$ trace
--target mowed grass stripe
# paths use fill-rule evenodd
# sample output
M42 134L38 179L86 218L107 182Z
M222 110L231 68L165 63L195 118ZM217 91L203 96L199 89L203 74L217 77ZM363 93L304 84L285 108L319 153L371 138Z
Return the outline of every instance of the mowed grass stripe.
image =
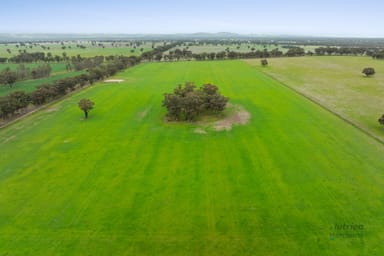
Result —
M72 254L181 255L266 255L292 254L353 255L357 252L374 255L384 250L379 246L383 238L383 176L382 172L384 147L358 130L240 61L216 62L153 63L140 65L118 75L126 81L120 84L99 84L12 125L0 131L1 152L0 159L0 254ZM208 82L219 85L222 93L230 97L232 102L244 106L252 115L249 124L235 127L227 132L210 131L206 134L194 134L195 124L164 124L163 119L165 112L160 106L164 92L171 92L176 85L192 80L198 85ZM330 239L332 224L364 224L364 239ZM96 102L95 109L91 111L89 120L84 121L76 103L84 96Z

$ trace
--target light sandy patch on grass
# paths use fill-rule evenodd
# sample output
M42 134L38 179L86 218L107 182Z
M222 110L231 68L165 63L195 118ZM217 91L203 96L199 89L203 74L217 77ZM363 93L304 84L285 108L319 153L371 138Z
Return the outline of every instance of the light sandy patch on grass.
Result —
M103 81L106 83L120 83L124 81L123 79L108 79Z
M238 105L231 105L234 109L234 111L229 115L223 119L218 121L214 122L213 126L214 130L219 131L224 131L222 130L228 131L232 129L233 125L244 125L248 123L251 117L250 113L245 110L242 106Z
M4 143L8 142L16 138L16 136L12 136L7 138L2 142Z
M196 121L191 123L197 125L197 128L193 130L194 133L201 134L206 134L210 131L230 131L234 125L244 125L248 123L251 117L251 115L243 106L235 104L228 103L223 112L215 113L207 113L200 116ZM170 121L165 117L163 122L170 123L188 123L184 122Z
M61 108L55 107L50 107L52 108L48 108L46 111L47 113L56 112Z
M146 117L149 112L150 111L152 107L147 107L147 108L137 114L137 118L140 120L141 120Z
M195 129L194 128L194 133L199 134L207 134L207 133L203 128L199 127Z

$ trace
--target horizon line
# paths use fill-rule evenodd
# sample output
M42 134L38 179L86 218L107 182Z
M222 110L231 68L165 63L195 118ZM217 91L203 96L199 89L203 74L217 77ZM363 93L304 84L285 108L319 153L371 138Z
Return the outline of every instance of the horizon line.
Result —
M177 36L179 35L186 36L203 35L201 34L216 36L214 35L226 34L234 36L245 37L296 37L303 38L307 37L312 38L347 38L370 39L384 39L384 36L368 35L364 35L360 36L356 35L336 35L332 34L328 35L323 34L319 35L307 34L285 33L249 33L227 32L222 31L218 32L203 32L186 32L164 33L157 33L151 32L145 33L135 33L115 32L111 33L105 32L0 32L0 35L13 36L37 36L42 35L46 36L53 35L51 36L59 35L64 36L69 35L82 36L80 35L89 36L95 35L112 36Z

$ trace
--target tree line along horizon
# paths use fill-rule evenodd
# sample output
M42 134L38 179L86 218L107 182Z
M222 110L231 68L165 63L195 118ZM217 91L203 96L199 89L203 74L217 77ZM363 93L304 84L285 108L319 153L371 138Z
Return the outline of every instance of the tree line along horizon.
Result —
M68 72L73 70L78 71L93 68L107 61L113 60L116 56L112 55L108 56L97 56L89 58L84 58L79 54L76 56L68 57L65 52L61 56L52 57L51 53L39 52L35 52L29 53L23 50L19 54L10 58L0 58L0 63L20 63L15 71L7 67L0 71L0 84L12 86L16 81L22 81L28 79L37 79L50 76L51 70L49 63L56 62L66 62L66 69ZM296 47L288 47L289 49L285 54L277 48L269 51L267 49L261 50L256 50L252 47L250 52L240 53L242 52L229 51L228 47L226 51L207 53L192 53L192 51L188 50L188 46L182 50L178 48L170 50L180 44L178 42L154 48L152 51L142 53L140 57L140 61L159 61L200 60L218 60L227 59L258 58L293 57L308 55L314 55L314 52L305 52L304 48ZM366 55L378 59L384 59L384 50L379 51L361 47L352 48L350 47L331 47L320 47L315 49L315 55L332 55L336 54L345 55ZM32 69L25 66L26 63L41 63L45 63ZM167 55L165 52L169 50ZM262 63L263 66L267 65Z
M242 53L230 51L226 51L215 53L208 53L194 54L186 48L182 50L178 49L170 50L178 46L181 42L176 42L155 47L150 51L144 52L139 56L125 56L121 55L99 56L84 58L79 55L70 57L64 55L59 61L66 61L66 71L77 70L87 70L87 73L73 77L56 80L48 84L43 84L37 87L37 89L30 93L26 93L22 91L16 91L6 96L0 97L0 119L6 119L15 116L24 114L28 112L28 106L31 104L36 107L55 100L76 89L81 88L87 84L92 84L97 81L142 62L155 61L166 61L183 60L191 58L198 60L213 60L247 58L262 58L261 63L262 66L267 66L268 62L266 58L281 57L292 57L303 56L307 54L303 48L297 47L292 47L284 54L277 49L269 51L267 49L261 50L250 49L253 51L246 53ZM7 85L11 87L14 82L29 79L37 79L50 76L51 71L50 60L44 52L36 52L34 53L22 52L20 54L6 60L19 64L15 72L8 67L0 72L0 84ZM314 50L318 55L327 54L332 54L337 50L344 53L348 53L347 48L320 47ZM375 74L375 70L371 66L363 69L363 72L367 77ZM384 50L376 53L371 57L379 59L384 58ZM43 63L43 64L33 68L26 67L24 63ZM363 48L355 48L355 54L367 54L367 49L363 52ZM380 124L384 124L384 115L379 120ZM5 58L0 58L0 62L4 62ZM315 53L309 53L310 56ZM191 114L188 112L187 117Z
M241 58L260 58L283 57L291 57L308 55L311 56L315 55L319 56L330 55L353 56L362 55L369 56L376 59L384 59L384 47L377 47L345 46L336 47L332 46L322 46L306 51L303 47L292 45L280 45L280 47L288 50L285 53L279 49L279 45L275 43L275 47L271 50L266 49L267 44L260 44L264 49L257 49L248 45L248 51L242 52L238 51L242 42L220 42L211 41L196 43L183 43L183 41L176 41L174 42L166 42L161 46L155 47L156 42L152 42L152 50L145 52L143 48L140 49L141 53L141 59L149 61L169 61L185 59L206 60L215 60ZM80 59L82 55L70 56L63 50L62 55L54 55L50 52L27 52L27 50L19 50L17 55L10 57L0 57L0 63L29 63L41 61L44 62L70 62L74 63ZM206 45L204 44L223 45L230 44L237 45L236 50L231 50L227 47L221 51L215 52L209 52L195 53L190 50L191 46ZM159 48L167 49L168 52L164 51L158 51ZM78 45L82 50L86 46ZM41 46L45 50L50 47ZM98 43L104 48L103 44ZM114 41L110 44L114 45ZM96 42L91 43L96 45ZM66 46L61 46L65 49ZM137 42L141 44L144 42Z

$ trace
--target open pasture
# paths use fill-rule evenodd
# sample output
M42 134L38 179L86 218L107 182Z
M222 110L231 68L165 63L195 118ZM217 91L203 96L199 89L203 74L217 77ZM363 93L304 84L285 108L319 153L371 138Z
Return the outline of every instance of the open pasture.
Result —
M383 255L384 223L383 218L384 146L337 117L279 83L243 61L217 61L209 62L146 63L127 70L113 78L125 80L120 83L100 83L48 107L0 131L0 255L262 255ZM165 110L160 107L164 92L170 92L177 84L191 81L197 84L210 83L218 85L222 94L229 97L232 103L242 105L251 115L248 125L234 127L229 131L209 131L205 134L197 134L195 123L177 124L164 123ZM88 98L96 103L86 122L77 104L81 98ZM353 237L341 236L346 232L335 228L342 224L359 225L363 229L348 231Z
M67 42L62 42L58 43L54 42L48 43L25 43L25 45L20 45L20 43L4 43L0 44L0 57L9 58L16 55L25 50L27 52L45 52L46 54L51 53L54 57L55 55L62 56L64 52L68 57L80 55L83 57L92 57L101 55L106 56L113 55L117 55L132 56L130 55L139 56L143 52L152 50L153 42L145 42L138 44L135 42L126 41L110 43L112 42L98 42L92 43L88 41L76 41L78 42L69 41ZM163 44L162 42L154 43L155 48L156 47Z
M349 120L378 137L384 141L384 127L377 122L378 118L384 114L384 103L383 99L384 91L384 61L380 60L375 60L369 57L356 57L325 56L321 57L285 58L270 59L268 68L260 68L260 60L247 60L246 62L259 68L260 70L300 92L314 99L332 111L340 115ZM362 71L366 67L372 67L376 70L376 74L368 78L363 76Z
M37 79L32 79L15 82L10 88L8 85L0 85L0 96L5 96L13 92L18 91L31 92L41 85L52 82L56 80L69 77L73 77L81 74L86 71L66 71L66 63L49 63L52 69L50 77L43 78ZM8 67L15 72L19 64L9 63L2 63L0 66L0 71ZM24 64L24 66L31 69L45 63L41 62L37 62L39 63Z

